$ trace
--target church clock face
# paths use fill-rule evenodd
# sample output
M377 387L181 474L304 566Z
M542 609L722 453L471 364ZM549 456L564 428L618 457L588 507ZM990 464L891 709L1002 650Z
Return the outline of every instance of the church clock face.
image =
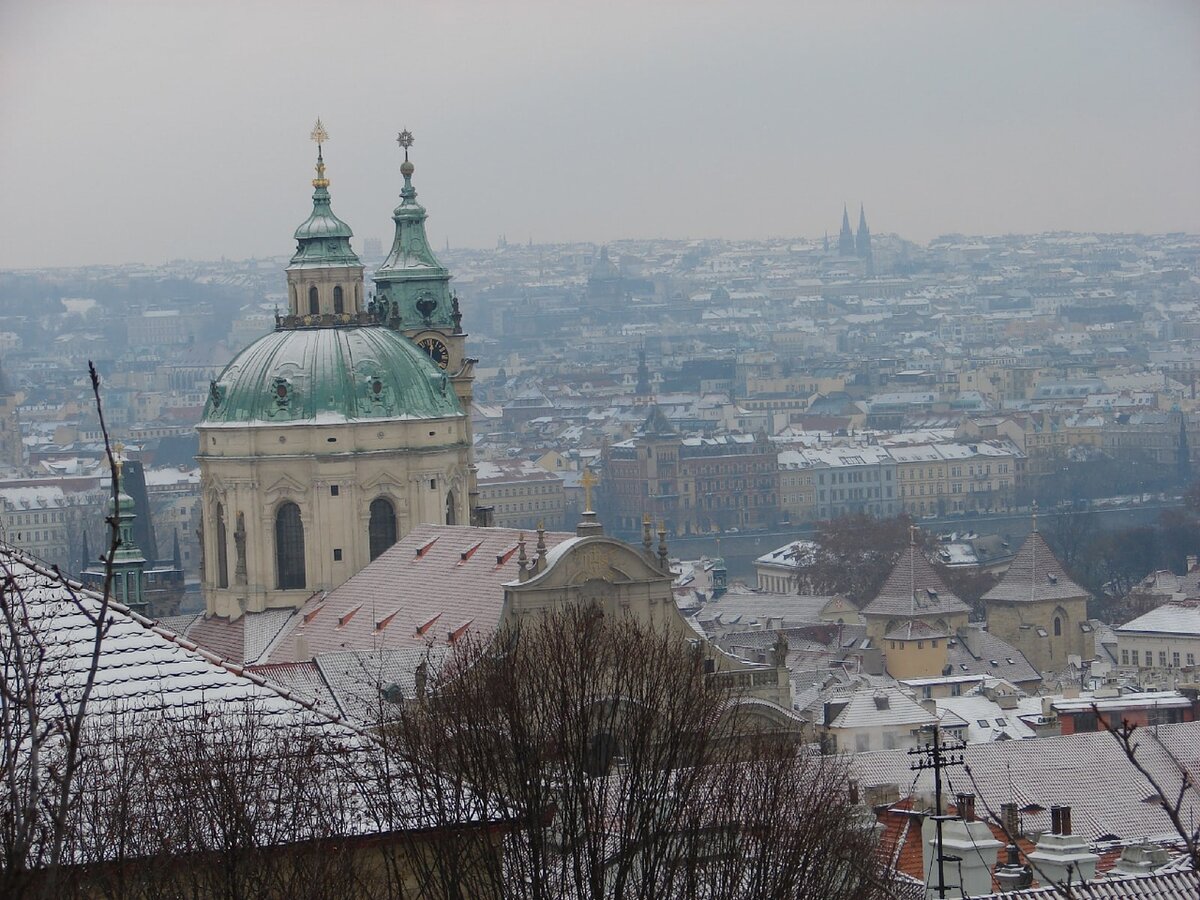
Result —
M422 348L439 368L445 370L449 363L449 352L446 344L436 337L429 336L423 338L418 341L418 346Z

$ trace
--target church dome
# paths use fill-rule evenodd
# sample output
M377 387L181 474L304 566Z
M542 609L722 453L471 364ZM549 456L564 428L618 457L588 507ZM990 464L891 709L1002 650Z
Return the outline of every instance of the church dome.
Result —
M263 336L240 353L211 385L201 426L238 423L277 424L297 423L330 424L360 420L433 419L463 415L462 407L447 377L424 352L404 336L384 326L284 328Z

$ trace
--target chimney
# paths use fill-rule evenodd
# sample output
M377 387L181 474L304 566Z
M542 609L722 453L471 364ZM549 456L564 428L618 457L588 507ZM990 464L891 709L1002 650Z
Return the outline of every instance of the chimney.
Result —
M995 875L995 880L1002 893L1006 893L1030 887L1032 883L1032 872L1029 866L1020 864L1018 845L1010 843L1007 848L1007 858L1004 864L996 868Z
M1200 565L1200 556L1196 555L1188 555L1186 558L1187 573L1193 573Z
M1064 884L1090 882L1095 876L1099 857L1090 851L1082 838L1071 833L1071 808L1067 806L1051 806L1051 831L1042 835L1035 850L1027 856L1033 866L1044 876L1041 880Z
M956 804L958 815L966 822L975 822L975 795L968 793L958 793L956 796Z
M971 818L942 820L942 851L946 859L955 861L945 866L945 882L948 897L977 897L992 893L992 871L998 852L1004 845L994 838L988 825L973 818L974 795L959 795L957 799L962 813L964 805L971 813ZM925 860L936 860L937 848L935 817L927 815L921 825ZM936 896L936 865L933 866L934 877L927 886L926 897Z
M1051 813L1051 833L1058 835L1071 835L1072 831L1071 826L1071 806L1052 806L1050 811Z
M1009 841L1014 841L1021 835L1020 819L1017 803L1001 803L1001 825Z

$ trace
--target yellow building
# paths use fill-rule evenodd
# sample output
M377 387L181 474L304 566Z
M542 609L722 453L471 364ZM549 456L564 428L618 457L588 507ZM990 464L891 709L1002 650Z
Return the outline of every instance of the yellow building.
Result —
M492 508L493 524L499 527L534 528L541 523L546 529L557 530L565 527L566 498L563 478L528 460L494 460L477 463L477 482L481 504Z
M967 625L970 608L948 589L933 566L916 546L910 546L894 567L877 595L862 611L869 639L882 650L889 674L898 679L939 675L946 664L949 637Z

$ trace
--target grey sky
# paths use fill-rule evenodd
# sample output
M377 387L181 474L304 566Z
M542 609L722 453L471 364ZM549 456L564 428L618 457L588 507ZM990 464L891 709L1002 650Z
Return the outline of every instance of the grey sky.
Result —
M757 237L837 231L842 201L864 201L872 228L922 240L943 232L1200 230L1200 3L1176 2L701 3L697 2L226 2L0 0L0 165L4 186L0 268L289 253L293 228L307 216L314 150L307 133L320 113L332 137L326 153L335 211L362 237L387 237L400 180L395 134L403 126L415 132L415 180L435 244L490 246L502 232L512 241L605 240L626 237Z

